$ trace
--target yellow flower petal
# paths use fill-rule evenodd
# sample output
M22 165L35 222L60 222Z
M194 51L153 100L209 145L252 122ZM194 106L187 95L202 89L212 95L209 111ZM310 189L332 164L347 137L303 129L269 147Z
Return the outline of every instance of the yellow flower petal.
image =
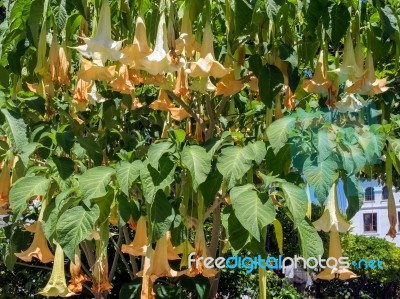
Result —
M89 82L95 80L112 80L115 75L115 66L111 66L107 67L101 66L96 65L89 61L85 59L82 59L82 68L77 73L78 79L81 79L87 82Z
M138 220L136 228L136 233L133 241L128 245L122 245L122 249L120 250L124 253L127 253L134 256L145 256L148 245L147 229L146 222L146 217L142 216Z

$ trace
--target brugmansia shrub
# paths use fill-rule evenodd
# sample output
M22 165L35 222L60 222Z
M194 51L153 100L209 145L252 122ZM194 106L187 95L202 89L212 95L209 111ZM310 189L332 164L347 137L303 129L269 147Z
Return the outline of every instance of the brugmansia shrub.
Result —
M6 14L0 28L0 133L0 214L7 214L6 236L9 241L2 260L10 271L17 262L25 264L38 261L52 266L51 276L38 294L46 296L73 296L87 287L96 298L104 298L113 292L113 278L123 264L125 277L141 284L131 292L142 298L162 297L163 285L169 285L168 297L188 290L193 296L214 297L218 290L219 270L207 268L203 262L188 264L187 256L194 252L196 258L216 257L245 250L253 255L269 256L265 246L268 225L273 226L279 250L283 254L283 240L291 242L283 232L277 213L284 213L291 221L300 244L298 253L305 257L322 255L323 247L317 230L330 232L330 256L342 256L339 234L350 229L347 221L359 210L364 194L357 181L360 176L377 176L386 181L389 191L388 209L391 237L396 235L396 209L391 191L395 174L399 169L399 121L398 110L400 38L397 1L277 1L273 0L179 1L172 0L150 1L66 1L18 0L0 2ZM310 186L315 198L325 206L325 212L312 224ZM318 275L320 279L352 278L354 273L333 269ZM268 271L259 269L259 298L267 298ZM339 181L343 182L347 202L343 211L339 211L336 187ZM212 221L211 230L206 236L204 229L206 221ZM65 259L69 264L70 279L66 279ZM31 244L21 236L32 235Z

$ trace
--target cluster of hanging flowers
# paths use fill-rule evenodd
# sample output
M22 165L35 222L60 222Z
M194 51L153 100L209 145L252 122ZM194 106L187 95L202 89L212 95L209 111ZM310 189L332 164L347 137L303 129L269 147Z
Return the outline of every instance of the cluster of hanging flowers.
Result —
M390 88L386 86L386 78L380 79L376 78L372 51L368 48L364 64L364 62L359 33L359 28L354 31L355 39L355 48L353 45L352 33L349 27L344 42L344 47L341 64L337 68L330 70L328 64L328 53L326 43L322 44L319 56L313 77L308 80L304 80L302 85L304 90L310 93L315 93L327 98L326 104L337 108L339 112L343 113L350 112L356 112L363 108L366 103L357 95L372 96L385 92ZM344 85L344 93L338 102L339 88L340 83Z

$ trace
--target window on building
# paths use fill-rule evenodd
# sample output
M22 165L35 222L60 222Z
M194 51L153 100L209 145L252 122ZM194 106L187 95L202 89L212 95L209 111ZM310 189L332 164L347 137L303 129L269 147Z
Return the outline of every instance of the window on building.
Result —
M366 187L365 194L365 201L373 201L375 200L374 193L374 188L372 187L368 187L367 189Z
M375 213L366 213L363 215L364 225L364 232L377 232L377 214Z
M384 186L382 189L382 196L383 200L388 200L388 190L387 186Z

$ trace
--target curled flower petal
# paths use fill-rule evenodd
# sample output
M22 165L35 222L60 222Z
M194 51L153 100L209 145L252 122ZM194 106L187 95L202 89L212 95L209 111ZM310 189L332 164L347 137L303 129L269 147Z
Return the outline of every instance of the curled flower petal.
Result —
M141 216L138 221L137 223L135 236L132 242L128 245L122 245L122 249L120 250L124 253L127 253L134 256L145 256L148 245L147 229L146 222L146 217L142 216Z
M81 79L87 82L89 82L95 80L112 80L115 75L115 66L111 66L107 67L101 66L96 65L89 61L85 59L82 59L82 68L77 73L78 79Z
M125 94L131 94L135 87L134 86L130 79L128 69L126 65L122 65L119 70L119 73L117 78L110 82L109 86L110 85L114 91L118 91Z
M81 268L81 261L80 254L81 254L79 249L76 249L75 252L74 261L71 261L70 266L70 270L71 278L68 287L69 290L74 293L81 293L83 288L82 285L85 281L89 281L89 277L85 274L83 272Z

